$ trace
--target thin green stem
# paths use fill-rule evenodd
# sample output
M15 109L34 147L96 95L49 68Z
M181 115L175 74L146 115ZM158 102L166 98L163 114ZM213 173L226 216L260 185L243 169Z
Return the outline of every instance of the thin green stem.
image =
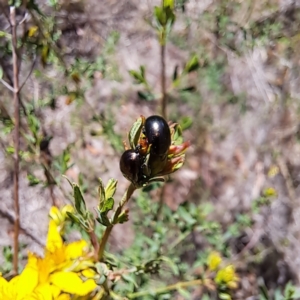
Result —
M200 279L196 280L195 280L184 282L179 282L175 284L160 288L149 291L145 291L128 294L127 296L129 299L133 299L151 294L151 295L155 294L155 295L164 293L170 291L185 288L198 285L200 285L204 282Z
M106 244L113 228L116 223L117 225L117 221L119 216L122 211L123 207L126 205L136 188L133 184L130 184L128 188L124 194L116 210L112 219L112 225L108 226L107 226L100 243L98 255L98 260L100 261L103 257L104 252Z

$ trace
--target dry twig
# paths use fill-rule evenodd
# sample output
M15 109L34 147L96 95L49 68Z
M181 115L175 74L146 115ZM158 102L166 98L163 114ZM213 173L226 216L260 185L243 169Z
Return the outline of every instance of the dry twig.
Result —
M14 143L15 152L14 159L14 205L15 213L14 236L14 247L13 266L13 270L16 275L18 272L18 262L19 242L20 220L19 194L19 151L20 125L19 99L19 81L18 60L17 49L16 14L16 10L13 5L10 9L10 19L12 31L12 44L13 60L14 90L13 94L14 104L15 130Z

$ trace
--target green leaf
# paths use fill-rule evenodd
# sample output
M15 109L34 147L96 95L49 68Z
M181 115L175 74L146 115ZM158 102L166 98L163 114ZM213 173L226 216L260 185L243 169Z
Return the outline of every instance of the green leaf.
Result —
M99 180L98 192L99 206L98 205L100 212L101 210L104 205L106 196L105 191L102 180L100 179L102 178L97 179Z
M139 73L138 71L132 70L130 70L128 71L131 76L135 79L136 83L136 84L140 84L145 83L144 73ZM144 72L144 69L142 69L140 70Z
M166 20L167 20L166 24L168 28L168 33L171 29L171 28L173 25L175 21L175 17L176 18L172 8L170 6L166 6L164 9L166 16Z
M115 193L118 181L114 179L110 179L108 183L105 188L105 198L108 199L113 197Z
M171 7L169 8L174 9L174 0L163 0L163 6L166 7Z
M190 86L180 89L181 92L193 92L197 89L196 88L195 86Z
M98 217L96 219L99 223L105 226L110 226L111 224L110 220L109 219L106 214L107 213L99 213Z
M226 293L219 293L219 298L222 300L231 300L232 299L230 295Z
M144 117L139 117L135 122L131 128L128 134L128 138L130 145L131 148L134 149L135 149L138 144L142 130L145 119Z
M189 73L194 71L198 69L199 67L199 63L198 58L195 54L186 64L184 70L184 72Z
M137 93L140 99L148 101L151 101L155 99L154 95L151 92L145 91L146 92L142 91L138 91Z
M189 292L186 290L182 288L178 288L177 290L181 296L182 296L186 299L191 299L191 295L190 292Z
M187 223L192 226L196 224L197 223L197 219L196 221L192 216L185 208L180 206L179 208L178 206L177 212L180 217Z
M166 23L166 16L164 12L163 8L156 6L154 8L154 15L159 25L162 25L160 26L164 27Z
M33 175L29 173L27 176L27 178L29 181L29 185L32 186L39 184L41 182L38 178Z
M114 200L113 198L109 198L105 200L105 202L100 211L102 213L107 213L109 211L113 209L114 204Z
M172 80L175 81L177 80L178 76L178 65L176 65L174 69Z
M79 225L80 224L80 220L79 216L78 216L75 214L67 211L66 213L71 220L75 223Z
M74 196L73 194L75 201L75 206L76 210L81 216L85 216L87 212L86 207L85 201L82 195L80 188L77 184L73 183L73 190Z
M134 288L138 288L139 287L135 279L134 277L133 279L133 276L129 274L123 274L122 277L124 280L125 281L131 283L136 287Z
M0 79L4 78L3 77L3 70L1 66L0 67Z
M122 211L120 215L118 216L117 221L116 223L120 223L121 224L127 222L129 219L129 212L126 208L126 210Z
M140 73L143 79L145 80L145 66L141 65L140 68Z
M174 127L174 133L172 135L172 140L174 144L174 145L178 145L182 144L183 140L182 133L182 129L180 125L178 124L177 123Z
M173 273L175 276L179 275L179 269L176 263L173 263L175 262L170 259L170 258L165 256L161 256L160 259L161 260L168 264L168 266L172 269Z
M193 123L193 119L191 117L185 116L183 117L182 117L180 121L181 129L184 130L185 130L191 127Z
M6 147L6 152L9 154L14 154L15 152L15 148L13 146L10 146Z

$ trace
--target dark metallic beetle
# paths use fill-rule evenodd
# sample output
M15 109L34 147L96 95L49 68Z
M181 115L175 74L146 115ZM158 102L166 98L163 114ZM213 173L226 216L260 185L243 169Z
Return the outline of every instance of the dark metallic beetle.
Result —
M168 151L171 144L171 135L169 126L165 120L162 117L154 115L147 118L142 126L143 126L142 134L140 138L139 143L134 149L126 150L121 157L120 162L120 169L124 176L136 186L141 186L161 171L166 164ZM148 147L150 147L150 152L147 151Z
M171 144L171 137L169 125L167 123L162 117L155 115L147 118L145 122L144 128L144 132L149 144L151 147L150 154L156 155L163 156L167 153Z
M141 165L141 158L139 154L135 150L131 149L130 150L126 150L122 155L120 161L120 169L124 176L126 178L130 181L135 184L140 181Z

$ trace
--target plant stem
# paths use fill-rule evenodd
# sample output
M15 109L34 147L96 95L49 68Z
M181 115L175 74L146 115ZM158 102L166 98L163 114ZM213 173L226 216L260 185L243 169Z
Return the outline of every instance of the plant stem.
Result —
M97 237L94 231L90 231L92 232L89 232L90 239L94 249L94 258L96 262L98 258L99 244L97 238Z
M161 44L161 91L162 95L161 102L161 109L162 117L166 119L167 117L167 110L166 112L167 104L166 83L165 68L165 58L166 40L164 32Z
M144 296L149 295L155 295L164 293L169 291L174 290L181 288L186 288L191 286L200 285L204 282L200 279L196 280L195 280L184 282L179 282L175 284L160 288L149 291L145 291L134 293L129 294L126 296L130 299L133 299Z
M109 227L108 225L102 237L100 244L98 255L98 260L101 261L103 257L104 252L107 241L113 228L113 225L110 225Z
M102 237L99 248L98 256L98 260L101 261L105 248L107 241L113 228L117 221L119 216L122 211L123 208L129 200L136 188L135 187L133 184L130 184L123 196L113 216L111 225L106 227L106 229Z
M13 5L10 9L10 19L12 30L12 44L13 60L14 92L13 91L14 97L14 109L15 127L14 146L15 150L14 157L14 208L15 212L14 235L14 245L13 266L13 270L16 275L18 272L18 262L19 242L20 220L19 194L19 150L20 126L19 98L18 60L17 49L17 44L16 21L16 11Z

